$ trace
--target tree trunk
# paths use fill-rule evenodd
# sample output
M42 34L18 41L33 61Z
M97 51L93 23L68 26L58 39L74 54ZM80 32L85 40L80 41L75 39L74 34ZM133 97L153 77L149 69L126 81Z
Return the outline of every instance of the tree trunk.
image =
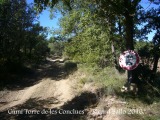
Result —
M32 47L30 45L29 50L29 57L31 60L32 52Z
M156 74L157 70L158 63L159 59L159 57L160 56L156 55L154 57L154 63L152 71L153 71L153 74Z
M131 4L127 1L125 2L126 8L128 8L125 12L124 17L125 15L125 34L126 32L125 38L126 46L126 50L134 50L133 40L133 36L134 32L133 34L134 25L133 20L133 16L131 16L129 11L131 8ZM136 83L135 79L136 81L136 78L133 70L130 71L128 71L128 77L127 82L129 83L128 86L130 83L134 83L132 82Z
M148 82L152 83L155 78L157 70L159 58L159 55L155 54L154 57L154 62L151 76L150 77L150 81Z
M126 49L129 50L134 50L133 41L133 26L134 28L133 23L133 17L128 14L130 13L126 13L125 16L125 25L126 29L125 27L126 35L126 39L125 37L126 41Z
M115 68L118 69L118 63L116 58L118 57L116 57L115 48L112 40L111 49L112 47L112 52L114 59Z

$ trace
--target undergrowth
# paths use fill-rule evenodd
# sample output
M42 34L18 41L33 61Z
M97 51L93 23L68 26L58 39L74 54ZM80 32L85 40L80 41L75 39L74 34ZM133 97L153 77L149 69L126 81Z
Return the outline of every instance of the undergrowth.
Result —
M94 82L95 84L95 85L99 86L103 88L105 92L103 93L106 95L116 94L124 84L126 81L126 73L121 74L113 67L100 68L100 67L93 65L79 65L79 69L80 71L85 73L86 75L86 77L80 80L81 85L82 84Z
M102 88L103 88L103 97L106 96L111 95L115 95L120 99L127 102L126 108L133 109L137 108L139 109L143 109L144 114L135 114L127 115L125 116L129 116L129 118L136 120L159 120L160 118L159 112L160 110L160 100L158 96L154 94L157 94L157 91L153 90L152 90L151 86L149 86L146 84L141 84L141 86L143 89L143 91L140 90L137 95L135 95L128 93L121 93L120 91L121 87L125 84L127 79L127 75L126 72L122 73L120 73L113 67L99 68L98 66L92 65L86 65L82 64L78 66L78 67L80 71L86 74L86 77L80 80L80 84L94 83L98 86ZM159 77L156 78L159 79Z

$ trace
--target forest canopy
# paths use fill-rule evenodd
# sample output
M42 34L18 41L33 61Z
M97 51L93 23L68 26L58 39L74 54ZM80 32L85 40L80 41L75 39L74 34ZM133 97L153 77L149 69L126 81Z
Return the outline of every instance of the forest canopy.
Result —
M159 17L160 9L159 5L159 1L155 0L148 0L149 6L144 8L142 5L142 0L89 0L85 1L79 0L57 0L39 1L35 0L35 5L38 11L40 12L48 7L53 10L59 10L63 15L60 21L60 30L59 35L65 37L68 41L64 49L66 54L72 58L79 61L91 63L101 63L115 61L113 57L118 57L121 52L125 50L131 49L131 50L135 49L139 51L144 48L134 48L140 45L142 40L143 41L151 45L147 47L152 51L150 53L153 59L152 63L154 67L152 71L156 71L157 65L159 58L160 50L159 48L160 44L159 37L160 39L159 32L160 28ZM152 32L154 31L153 39L149 41L146 36ZM153 4L155 6L154 8L150 7L150 4ZM114 56L112 54L113 52Z
M5 66L12 66L12 64L23 64L29 62L33 62L31 61L37 62L45 57L47 52L49 52L46 39L46 31L47 29L42 27L38 21L37 22L38 19L36 15L37 14L33 7L33 5L28 5L25 0L3 0L1 1L0 2L0 50L0 65L2 69Z
M151 82L155 77L157 71L160 54L160 19L160 5L159 7L160 2L157 0L147 0L146 2L150 3L148 7L143 7L142 0L85 0L87 1L79 0L57 0L39 1L35 0L35 4L36 10L40 12L48 7L53 11L56 10L60 11L63 16L60 21L60 30L55 34L62 37L64 42L64 50L63 55L69 57L69 58L81 63L94 64L104 68L108 66L114 66L119 70L118 58L120 53L126 50L134 50L138 52L141 58L140 65L136 69L132 71L133 80L137 81L142 80ZM146 36L151 33L154 34L152 40L149 40ZM151 4L156 7L150 7Z

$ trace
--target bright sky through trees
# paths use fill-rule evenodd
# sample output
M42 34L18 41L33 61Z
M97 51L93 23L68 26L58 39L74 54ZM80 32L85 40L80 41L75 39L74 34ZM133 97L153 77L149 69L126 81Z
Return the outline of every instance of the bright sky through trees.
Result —
M54 16L52 20L50 17L50 13L49 9L45 10L39 15L39 21L41 26L50 28L51 29L57 29L59 28L58 21L61 17L62 16L59 12L55 13L54 12ZM157 6L147 0L142 0L141 3L141 4L145 10L147 10L153 7L156 8L159 6L157 4ZM155 32L154 31L149 34L147 36L149 40L152 40L152 36L153 37ZM27 3L33 3L34 0L27 0ZM51 36L49 33L48 38Z
M54 16L52 20L50 17L50 13L49 9L45 9L47 10L42 11L42 13L40 13L39 17L39 21L41 26L46 27L50 29L58 29L59 28L58 21L60 17L61 19L61 14L57 12L58 13L54 13ZM34 0L27 0L27 2L28 4L33 3ZM51 36L49 33L48 38Z

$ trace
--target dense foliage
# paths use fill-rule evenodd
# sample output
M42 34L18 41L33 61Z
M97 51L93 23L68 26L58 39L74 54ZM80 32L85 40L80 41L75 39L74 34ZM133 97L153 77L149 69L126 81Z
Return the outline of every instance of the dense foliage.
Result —
M36 62L40 60L45 56L49 49L47 47L46 37L44 31L45 29L42 27L40 25L37 21L36 13L34 10L32 5L27 5L26 1L24 0L4 0L0 1L0 64L1 68L5 67L9 67L16 63L18 65L33 61Z
M65 50L65 54L66 54L75 60L81 62L94 63L98 63L102 60L107 59L104 57L109 56L108 58L111 58L110 46L109 36L109 32L108 25L102 20L97 17L96 14L93 13L87 9L81 9L77 10L75 9L68 13L68 15L63 18L62 17L61 24L62 30L62 34L66 36L66 35L69 36L68 42L66 43ZM111 59L108 59L108 63L110 60Z
M50 55L53 56L58 57L62 57L64 49L64 47L65 41L64 43L63 38L59 37L51 37L48 42L48 46L50 50Z
M97 64L103 67L115 64L115 67L119 69L118 61L118 57L121 52L128 49L132 50L136 50L139 54L141 58L141 63L136 69L131 72L133 78L131 82L135 82L141 87L142 87L141 83L146 84L151 84L157 87L159 79L156 75L157 71L160 54L160 44L159 38L160 28L159 24L160 18L159 14L160 12L158 6L160 1L154 0L150 0L146 1L155 6L155 8L151 8L149 7L143 8L142 4L142 0L85 0L87 1L79 0L50 0L48 1L35 1L37 10L40 11L44 9L49 6L53 9L59 10L63 16L60 22L60 31L59 35L65 37L64 50L64 54L75 60L79 62L92 64L91 63ZM154 31L154 36L152 40L148 40L147 35Z

